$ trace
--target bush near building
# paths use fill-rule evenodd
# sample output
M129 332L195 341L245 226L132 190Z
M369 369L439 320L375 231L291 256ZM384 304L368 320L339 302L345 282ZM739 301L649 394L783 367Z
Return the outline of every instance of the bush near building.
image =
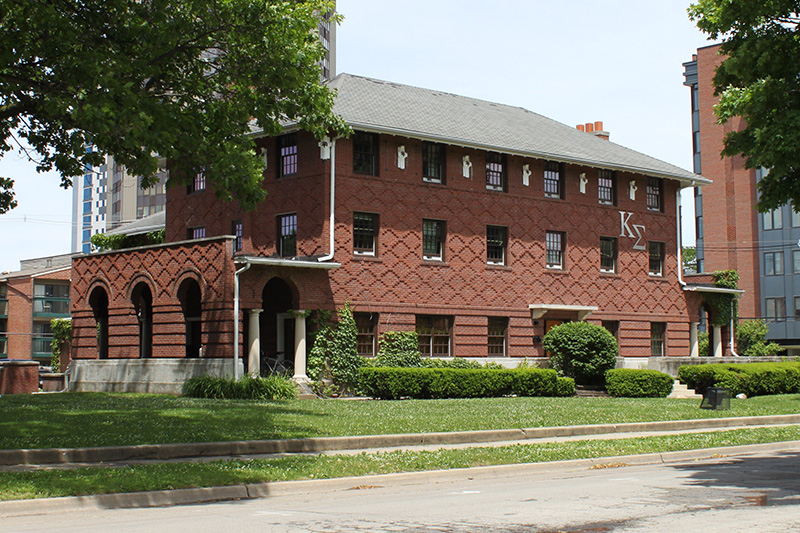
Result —
M764 320L757 319L753 320L742 321L737 325L736 332L739 354L746 357L775 356L781 351L781 347L776 343L766 341L766 336L768 332L768 326Z
M613 369L606 372L606 390L611 396L620 397L643 398L665 398L673 391L674 379L669 375L655 370L643 369Z
M360 383L362 391L369 396L385 399L414 398L465 398L506 396L514 394L522 396L545 396L570 395L574 393L574 384L570 393L568 382L558 382L557 374L554 370L542 369L507 369L419 368L363 367L360 372Z
M183 396L197 398L220 399L276 400L285 400L297 398L297 385L288 378L274 374L269 376L254 378L248 375L236 380L229 378L205 376L191 378L183 384Z
M550 365L562 375L573 378L578 385L602 385L607 371L614 368L619 351L616 340L610 332L601 326L585 322L569 322L554 327L543 337L543 347L547 352L552 354L550 358Z
M732 395L743 393L749 397L765 395L782 394L787 394L800 392L800 362L782 362L778 363L705 364L699 365L684 365L679 368L678 375L681 382L701 393L709 387L725 387L730 389Z

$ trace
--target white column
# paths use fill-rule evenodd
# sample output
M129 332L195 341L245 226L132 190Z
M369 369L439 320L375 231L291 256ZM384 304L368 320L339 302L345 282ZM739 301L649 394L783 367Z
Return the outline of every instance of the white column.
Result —
M699 352L698 329L698 323L694 322L690 322L690 357L699 357Z
M295 327L294 360L294 373L293 380L296 382L308 382L309 379L306 373L306 330L305 313L301 309L295 312Z
M248 359L248 364L249 374L254 377L260 376L260 314L263 309L250 309L249 312Z
M713 357L723 357L723 352L722 341L721 326L713 326Z

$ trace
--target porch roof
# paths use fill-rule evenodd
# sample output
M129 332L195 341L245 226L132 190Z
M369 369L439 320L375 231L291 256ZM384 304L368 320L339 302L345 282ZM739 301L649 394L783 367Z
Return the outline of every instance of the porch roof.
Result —
M341 263L331 262L321 262L309 259L294 259L273 257L255 256L238 256L234 258L234 262L238 264L243 264L300 268L324 269L328 270L340 267Z
M576 312L580 321L584 320L595 311L600 309L596 306L571 305L557 304L546 304L539 303L535 304L531 304L528 306L531 311L533 320L541 318L550 311L557 311Z

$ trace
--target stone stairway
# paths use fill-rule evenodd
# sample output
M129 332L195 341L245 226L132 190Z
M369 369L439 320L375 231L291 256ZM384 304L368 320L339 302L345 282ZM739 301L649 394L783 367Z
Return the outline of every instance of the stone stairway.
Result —
M682 384L679 380L675 380L672 393L667 398L687 398L700 400L702 399L702 395L696 393L693 389L689 389L686 385Z

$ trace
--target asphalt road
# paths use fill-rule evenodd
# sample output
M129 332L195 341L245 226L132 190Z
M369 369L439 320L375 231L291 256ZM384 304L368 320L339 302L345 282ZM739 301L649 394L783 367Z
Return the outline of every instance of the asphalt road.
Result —
M57 530L63 532L111 531L115 533L164 531L175 532L261 531L278 532L466 532L581 531L590 532L669 531L737 532L742 531L783 532L800 530L800 452L784 452L656 465L623 465L611 463L592 469L568 463L553 465L551 469L522 473L513 468L464 470L461 480L437 482L435 475L417 485L392 484L390 475L380 485L354 485L350 490L311 492L300 495L273 496L255 500L150 509L87 510L20 517L4 517L0 523L2 532Z

